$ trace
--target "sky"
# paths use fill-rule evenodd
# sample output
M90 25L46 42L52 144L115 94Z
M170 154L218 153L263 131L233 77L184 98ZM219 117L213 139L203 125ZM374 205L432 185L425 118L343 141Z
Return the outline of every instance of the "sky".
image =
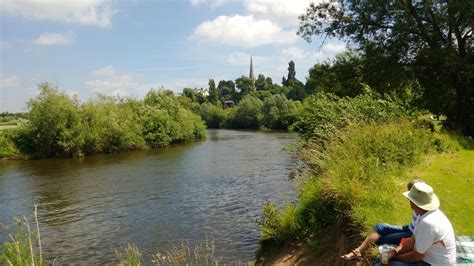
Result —
M316 37L310 44L296 34L299 22L298 17L309 6L310 0L0 0L0 112L27 112L27 101L38 94L38 84L48 82L70 95L77 95L81 101L86 101L100 94L126 96L141 98L152 88L166 88L178 93L185 87L207 88L209 79L214 79L217 83L221 80L234 80L243 75L248 76L250 55L253 59L254 73L270 77L279 84L283 76L287 75L288 61L293 60L296 66L297 79L305 82L308 71L314 64L326 61L346 49L346 45L339 40Z

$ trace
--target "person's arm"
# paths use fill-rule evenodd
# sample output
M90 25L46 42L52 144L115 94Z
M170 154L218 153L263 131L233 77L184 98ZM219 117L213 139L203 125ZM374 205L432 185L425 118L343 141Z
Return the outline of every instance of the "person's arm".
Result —
M391 251L389 255L389 259L391 260L393 259L408 262L412 262L419 261L423 259L425 255L422 253L418 253L415 248L415 240L412 236L411 238L406 238L402 239L401 244L394 249L396 250Z

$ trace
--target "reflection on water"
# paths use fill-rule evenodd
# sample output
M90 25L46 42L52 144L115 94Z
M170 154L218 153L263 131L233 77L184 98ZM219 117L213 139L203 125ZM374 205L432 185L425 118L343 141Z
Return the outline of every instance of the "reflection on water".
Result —
M39 204L38 214L42 231L43 245L50 261L59 255L58 263L85 263L89 264L116 261L115 250L129 243L134 243L142 250L149 254L166 249L172 241L183 239L197 240L214 239L217 255L225 262L253 260L258 239L258 228L255 222L260 216L263 203L270 200L280 202L291 201L295 195L292 183L287 178L292 166L290 155L282 149L296 138L294 134L222 130L207 130L207 140L147 151L93 156L82 159L66 159L19 162L5 162L0 164L0 223L11 224L11 219L31 213L34 203ZM8 240L6 230L0 230L0 242Z

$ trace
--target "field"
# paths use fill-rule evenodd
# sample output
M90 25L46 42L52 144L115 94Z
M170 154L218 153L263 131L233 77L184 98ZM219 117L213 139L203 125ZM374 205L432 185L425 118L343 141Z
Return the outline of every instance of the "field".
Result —
M474 189L474 149L468 149L450 153L440 154L427 160L410 171L410 175L423 179L433 187L441 202L441 208L451 221L457 235L474 235L474 225L472 217L469 213L474 213L474 199L473 195Z

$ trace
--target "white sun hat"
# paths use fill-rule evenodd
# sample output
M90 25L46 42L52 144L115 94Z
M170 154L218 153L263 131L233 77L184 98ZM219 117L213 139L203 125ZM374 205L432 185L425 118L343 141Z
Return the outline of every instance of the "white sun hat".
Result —
M418 182L413 185L410 191L405 192L402 194L406 197L417 206L424 210L428 211L438 209L440 205L439 199L434 192L432 187L427 184L422 182Z

